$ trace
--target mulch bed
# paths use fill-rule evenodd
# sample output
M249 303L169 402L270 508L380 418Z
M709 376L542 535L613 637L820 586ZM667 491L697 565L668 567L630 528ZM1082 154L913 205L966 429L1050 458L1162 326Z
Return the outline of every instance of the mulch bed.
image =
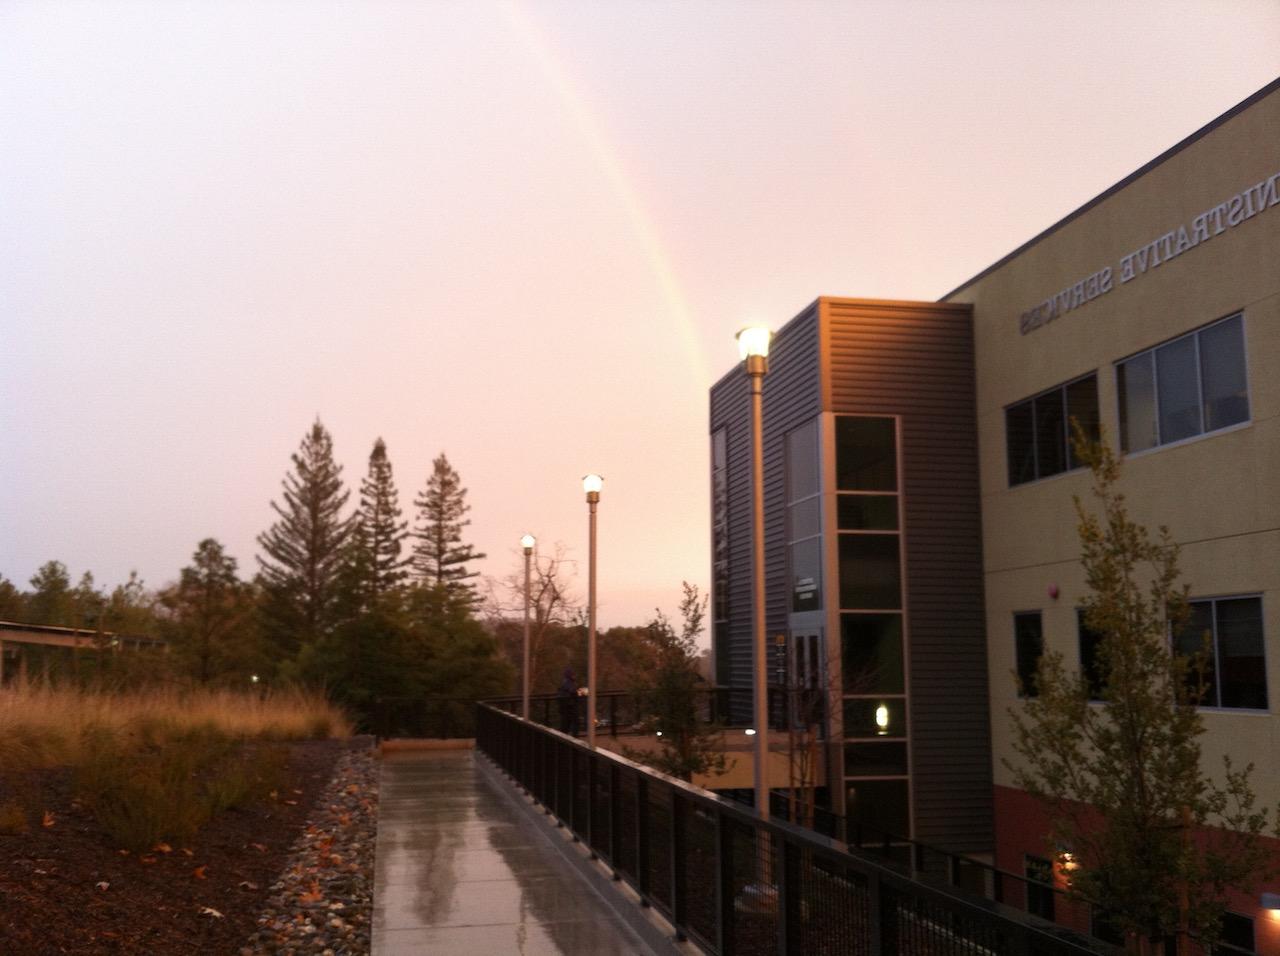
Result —
M115 847L85 809L73 800L67 772L52 771L39 782L46 815L25 833L0 835L0 953L40 956L47 954L237 954L257 932L259 916L268 909L272 885L289 864L291 844L303 834L309 814L331 779L336 762L349 748L370 746L369 737L352 741L311 741L291 744L284 781L273 801L225 811L207 823L191 842L144 853L126 853Z

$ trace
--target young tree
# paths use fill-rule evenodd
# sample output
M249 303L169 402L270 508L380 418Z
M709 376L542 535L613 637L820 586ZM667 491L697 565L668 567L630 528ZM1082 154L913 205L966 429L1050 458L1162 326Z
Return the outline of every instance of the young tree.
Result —
M238 579L236 559L226 554L221 542L211 538L200 541L192 557L192 564L182 569L179 581L160 596L161 603L171 613L176 650L194 679L202 685L235 670L238 664L247 671L252 665L253 642L246 635L253 609L252 593L249 587Z
M1180 953L1188 952L1188 940L1213 941L1223 911L1227 887L1249 888L1268 873L1267 854L1256 838L1267 825L1267 811L1257 811L1249 780L1253 765L1237 770L1228 759L1218 781L1202 769L1200 739L1205 727L1195 705L1201 662L1172 653L1171 638L1186 617L1187 587L1178 583L1178 549L1163 526L1155 538L1129 517L1124 496L1116 489L1122 467L1107 446L1090 441L1076 428L1075 453L1091 468L1098 515L1075 498L1088 592L1083 609L1085 624L1099 635L1097 686L1067 667L1061 652L1046 651L1036 674L1037 695L1009 712L1019 764L1006 761L1018 786L1044 800L1051 816L1054 842L1072 852L1071 893L1096 905L1136 953L1151 953L1159 940L1177 935Z
M697 670L699 652L695 641L701 632L707 604L696 585L682 582L683 595L679 610L683 622L678 635L666 617L659 609L647 628L658 661L652 671L642 676L634 690L640 712L649 715L642 723L643 730L656 732L660 749L655 753L627 749L628 756L645 762L663 772L690 781L694 774L722 774L728 769L721 731L703 717L700 698L703 685Z
M407 533L407 521L402 521L398 495L384 441L378 437L370 454L368 473L361 485L360 507L356 514L353 532L353 549L358 552L355 572L361 589L368 600L376 600L400 585L407 577L406 566L410 559L400 557Z
M264 626L271 641L289 658L331 631L338 621L340 580L352 521L341 514L350 494L343 486L340 466L334 461L331 437L318 418L292 458L293 470L283 481L283 503L270 503L279 519L257 539L264 554L257 557L264 594Z
M433 461L433 470L424 490L414 502L419 511L414 536L416 540L413 557L413 567L420 580L451 600L472 608L477 600L475 589L468 581L478 576L478 572L469 571L466 564L486 557L483 553L476 553L471 545L462 543L462 529L471 522L465 516L471 507L465 502L466 490L443 453Z

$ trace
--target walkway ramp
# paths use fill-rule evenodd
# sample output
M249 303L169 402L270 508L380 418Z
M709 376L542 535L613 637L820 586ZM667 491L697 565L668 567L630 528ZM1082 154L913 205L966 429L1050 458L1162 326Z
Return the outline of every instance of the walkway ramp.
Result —
M556 836L527 818L512 796L496 789L469 751L424 751L387 754L382 768L377 831L372 956L521 954L525 956L637 954L653 952L553 843Z

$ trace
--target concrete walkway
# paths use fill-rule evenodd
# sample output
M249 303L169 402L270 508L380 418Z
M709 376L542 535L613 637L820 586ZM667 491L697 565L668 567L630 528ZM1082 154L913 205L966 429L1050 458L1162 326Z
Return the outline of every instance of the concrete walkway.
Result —
M651 952L553 845L550 835L525 818L482 772L470 750L388 754L382 766L378 815L372 948L373 956L522 954L540 956L555 954L630 954Z

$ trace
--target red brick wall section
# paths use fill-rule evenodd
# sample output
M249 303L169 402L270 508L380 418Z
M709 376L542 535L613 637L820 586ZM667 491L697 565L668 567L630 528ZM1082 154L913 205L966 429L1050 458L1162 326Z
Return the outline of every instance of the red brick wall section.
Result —
M1024 873L1024 855L1028 854L1051 859L1055 859L1056 851L1048 836L1050 829L1048 816L1041 802L1024 791L997 785L994 789L996 848L996 864L1000 869L1020 875ZM1280 893L1280 878L1257 885L1250 893L1232 893L1229 906L1231 911L1255 918L1255 952L1280 956L1280 912L1260 909L1259 898L1263 892ZM1057 907L1057 923L1088 933L1089 923L1087 908L1073 908L1060 898ZM1280 840L1262 836L1262 841L1269 847L1280 865ZM1064 888L1068 874L1055 864L1055 876L1060 887ZM1023 894L1019 890L1010 894L1010 904L1017 905Z

